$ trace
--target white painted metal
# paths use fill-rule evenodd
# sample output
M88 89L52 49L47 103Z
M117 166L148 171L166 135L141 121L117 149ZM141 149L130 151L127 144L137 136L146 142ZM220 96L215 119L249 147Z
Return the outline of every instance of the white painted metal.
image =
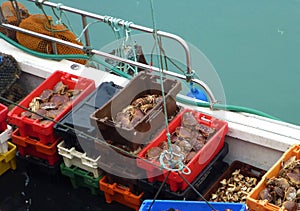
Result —
M226 137L225 141L229 143L229 154L225 159L231 163L232 161L237 159L264 169L269 169L290 146L294 144L300 144L300 126L295 125L258 116L244 113L238 113L227 111L213 111L208 108L189 106L192 108L219 118L226 120L229 125L229 131ZM43 78L47 77L56 70L60 70L74 74L83 76L94 80L97 86L103 82L108 81L113 81L119 85L124 86L128 83L127 79L122 78L96 69L78 64L80 68L76 70L71 69L71 65L76 63L67 60L55 61L38 58L27 54L0 39L1 52L13 55L15 57L23 71ZM182 104L180 105L187 106Z

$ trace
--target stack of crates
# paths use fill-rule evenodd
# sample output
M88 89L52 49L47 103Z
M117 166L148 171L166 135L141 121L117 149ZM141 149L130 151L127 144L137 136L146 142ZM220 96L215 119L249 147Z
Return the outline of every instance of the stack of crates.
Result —
M162 108L163 102L158 100L156 104L140 119L133 123L131 127L127 128L115 123L114 119L118 113L128 106L134 101L145 97L146 96L161 95L162 91L161 84L159 76L153 75L145 72L141 72L136 76L119 92L102 106L91 114L90 119L91 123L97 130L97 135L102 138L108 143L127 151L127 153L121 151L113 148L100 141L95 142L95 150L101 154L100 165L107 173L105 177L100 180L100 189L104 191L105 198L107 203L114 201L137 210L141 204L141 199L144 194L143 190L139 189L138 179L147 177L145 171L137 167L135 157L129 153L136 154L139 148L142 148L150 142L155 136L161 132L164 127L164 123L165 115ZM168 102L166 110L169 118L177 113L176 95L181 89L181 82L169 79L163 79L165 98Z
M80 93L58 112L57 116L52 120L56 121L60 120L65 114L71 110L73 106L77 104L85 97L95 89L94 81L71 74L60 71L55 71L26 97L19 103L19 106L15 106L12 110L8 112L8 122L16 127L12 134L12 141L17 147L19 158L28 163L32 163L44 169L44 168L53 169L54 171L59 170L59 166L61 158L58 153L57 146L61 140L61 138L56 136L53 129L54 122L49 120L49 118L43 121L38 119L32 119L23 114L30 111L21 108L23 107L28 109L35 98L41 97L45 90L54 90L57 84L62 84L66 86L68 90L80 90Z
M61 173L64 175L69 177L72 184L73 188L86 187L90 189L92 194L96 194L100 193L99 181L103 176L103 171L99 168L97 163L100 158L100 155L95 159L86 156L86 153L77 151L74 146L69 149L66 147L64 141L61 141L58 145L58 152L63 158L64 162L60 164Z
M201 199L199 196L185 181L186 180L194 186L199 193L203 194L209 186L209 182L213 181L218 176L225 171L228 164L222 161L228 152L228 145L224 142L225 136L228 130L228 126L227 122L221 120L200 112L187 109L182 109L174 119L169 124L169 130L170 134L174 134L177 129L182 127L183 116L189 114L193 115L197 121L199 125L204 125L215 130L207 139L207 141L186 165L191 170L190 174L186 174L180 173L181 177L175 170L168 173L168 171L159 167L160 163L156 160L149 162L145 162L147 152L150 148L161 146L162 142L167 141L166 133L168 132L165 130L158 136L138 154L137 164L140 168L145 169L148 178L140 181L147 192L147 198L153 198L158 189L164 180L166 184L162 187L162 191L158 197L160 199L185 200L188 199L192 200ZM154 162L155 166L151 162Z
M228 153L229 148L226 142L221 150L213 159L197 176L190 184L203 196L215 181L227 170L229 165L223 161L224 158ZM189 186L183 190L179 190L175 192L171 190L169 184L164 184L161 188L162 183L157 181L149 182L147 178L139 180L139 188L144 190L144 194L143 199L149 199L154 198L156 194L160 187L161 189L160 193L157 197L157 199L170 200L203 200L193 189L193 188Z
M100 155L94 150L94 139L90 137L95 137L96 131L94 127L90 125L89 116L93 111L101 106L122 88L111 82L103 82L100 86L84 99L81 103L77 105L56 124L54 126L55 134L63 140L58 145L58 152L63 158L64 162L60 165L61 173L64 175L69 177L72 184L73 188L86 187L90 189L92 194L102 193L99 186L99 181L103 176L104 172L100 169L99 164ZM88 133L88 136L83 135Z
M0 103L0 175L4 174L4 173L10 169L15 170L16 168L16 157L15 159L16 151L16 146L12 143L10 142L12 130L11 126L7 124L7 118L8 108L4 105Z

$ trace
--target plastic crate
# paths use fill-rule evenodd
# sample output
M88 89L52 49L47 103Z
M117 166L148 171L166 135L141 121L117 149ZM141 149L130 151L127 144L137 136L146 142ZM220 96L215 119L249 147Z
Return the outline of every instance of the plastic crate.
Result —
M58 149L58 153L63 157L64 163L67 167L71 167L73 165L80 168L92 173L93 174L95 178L97 178L102 174L102 170L98 167L98 163L97 163L100 158L100 156L99 156L95 159L93 159L89 157L87 157L86 153L83 153L78 151L73 147L70 149L66 148L65 145L64 141L62 141L57 145Z
M175 210L186 211L209 211L214 210L223 211L227 210L238 211L246 211L246 205L242 203L233 203L213 202L209 202L209 206L206 202L200 201L187 201L165 200L155 200L151 208L151 205L153 201L154 200L144 200L139 210L140 211L159 211L170 210L171 207ZM211 208L213 207L214 209Z
M61 173L66 176L70 178L71 183L74 189L76 189L80 187L84 187L89 188L92 194L95 195L99 194L103 194L103 192L101 190L100 192L99 181L103 176L103 174L96 178L93 177L90 172L85 171L75 166L68 167L63 163L61 163L60 166Z
M215 133L208 139L206 144L202 147L187 165L187 166L191 171L191 173L187 175L181 174L191 183L199 174L212 160L218 153L224 145L224 140L228 130L228 123L224 121L217 119L205 114L195 111L188 109L184 109L173 119L169 125L169 132L172 134L177 127L181 125L181 121L182 115L186 112L192 112L200 124L203 124L212 128L215 128ZM145 169L147 173L149 182L157 181L162 182L167 175L169 171L159 168L160 164L154 160L156 166L144 161L147 150L153 147L159 146L162 142L167 140L166 135L166 129L161 134L142 150L137 156L143 159L137 159L137 165L141 168ZM170 185L170 189L174 192L181 190L185 190L188 186L180 176L175 172L171 172L166 182L166 183Z
M136 195L139 195L144 190L140 189L139 183L139 179L136 178L142 178L145 173L145 172L140 169L137 171L125 168L121 168L115 167L117 166L113 164L111 165L100 162L100 167L103 169L108 169L110 170L114 168L113 174L107 171L106 172L107 183L111 184L116 183L117 183L117 185L129 188L130 192Z
M232 177L232 173L236 171L236 170L240 170L240 174L241 174L245 177L251 177L256 178L257 182L258 183L266 171L256 167L240 161L235 160L237 161L232 162L232 163L229 167L219 178L209 189L204 195L204 198L209 201L212 195L212 194L216 193L216 192L221 186L220 182L224 179L228 180L229 179ZM245 203L246 201L245 197L244 199L241 199L237 202ZM218 201L222 202L226 202L228 201L220 200Z
M7 121L8 107L0 103L0 133L6 130L7 128Z
M146 144L159 132L164 128L165 116L163 112L163 103L161 102L157 103L143 118L138 121L130 128L122 127L114 123L113 119L116 115L119 112L126 107L131 104L131 102L138 98L148 94L161 94L161 84L158 76L152 75L145 72L141 72L135 77L119 92L110 100L92 114L91 114L90 118L92 125L99 129L99 136L104 138L106 140L110 140L126 146L134 150L135 150L142 145ZM176 96L181 89L181 84L179 81L168 79L164 79L163 82L165 94L165 99L167 103L167 114L171 119L171 116L176 114Z
M11 139L12 129L13 128L9 125L7 125L7 129L0 133L0 154L6 153L8 150L8 140Z
M115 201L126 206L134 209L138 211L141 204L141 199L143 195L143 192L138 195L133 195L135 194L131 193L129 189L122 186L118 186L116 182L112 184L107 183L107 179L105 175L103 178L99 180L100 188L104 193L107 204L108 203Z
M199 193L203 195L212 184L213 182L217 180L228 167L227 163L222 161L225 156L227 155L228 151L228 145L229 144L225 143L223 148L205 168L201 172L195 179L191 184L195 188L199 191ZM189 185L184 191L180 191L174 192L170 190L169 186L165 184L162 188L161 192L158 196L158 199L181 200L191 200L202 199ZM144 191L144 199L150 198L154 198L155 195L159 189L162 183L156 181L151 183L147 179L139 180L139 189Z
M17 151L16 155L17 161L19 166L21 166L26 169L27 172L34 172L39 175L42 176L41 173L49 176L51 180L53 179L58 180L61 176L60 167L59 167L61 162L58 162L53 165L49 165L49 163L45 160L36 157L28 156L23 156Z
M13 143L9 142L8 143L8 152L4 153L5 154L0 154L0 175L1 175L6 172L6 171L10 169L15 170L16 168L16 147Z
M266 200L259 200L259 195L262 190L266 187L266 183L270 178L274 177L278 177L279 171L280 171L282 167L282 163L283 163L293 156L296 156L296 159L300 159L300 144L298 144L290 147L272 167L265 174L260 181L252 191L248 194L247 198L246 203L249 208L249 209L257 211L268 211L283 210L283 209L271 203L270 203Z
M54 126L54 131L57 136L63 139L67 148L75 147L76 150L82 152L86 152L88 156L94 157L93 144L94 146L94 140L88 137L84 137L84 136L80 134L76 134L70 127L79 130L92 136L96 135L95 127L92 126L89 119L91 114L114 96L121 88L121 87L117 85L112 82L102 82L99 87L95 90L88 96L79 104L72 108L72 110L66 115L56 124ZM69 128L63 126L65 125Z
M106 172L107 180L109 184L115 183L129 188L131 192L138 195L141 191L139 190L138 183L138 179L142 178L146 178L146 173L144 169L137 167L136 162L136 157L131 155L112 148L104 141L98 141L98 139L95 143L95 151L100 155L100 159L98 160L98 164L100 168Z
M17 128L12 134L12 142L17 145L18 152L23 156L31 156L39 158L44 160L48 162L49 165L54 165L61 160L61 158L58 153L57 148L58 142L59 144L60 139L58 139L52 143L50 144L43 144L35 140L28 137L24 137L20 136L19 129Z
M77 104L95 89L95 85L94 81L86 78L81 77L71 74L60 71L56 71L52 74L35 89L25 98L18 104L22 106L28 108L29 104L34 97L38 97L46 89L53 89L56 84L61 81L68 86L68 89L81 89L82 91L69 105L64 108L61 112L53 121L57 121L61 119L71 108ZM17 106L8 113L8 119L9 123L18 127L20 131L20 135L23 137L28 137L37 139L43 144L52 143L57 140L53 130L54 122L50 122L47 124L40 124L40 120L34 120L20 115L25 110Z

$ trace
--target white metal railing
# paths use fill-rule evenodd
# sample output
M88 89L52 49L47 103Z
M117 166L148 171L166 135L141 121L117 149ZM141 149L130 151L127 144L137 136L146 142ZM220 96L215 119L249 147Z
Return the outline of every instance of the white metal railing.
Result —
M81 16L82 22L82 26L84 30L85 40L86 46L83 46L59 39L49 36L25 29L9 24L4 21L3 17L0 17L0 24L6 28L24 33L44 39L57 43L58 43L84 51L84 52L98 55L102 57L108 58L122 62L144 69L150 69L156 72L160 72L162 69L145 64L120 57L104 52L90 48L89 33L87 27L87 18L91 18L100 21L105 22L105 16L100 15L81 10L66 6L60 5L59 4L46 1L27 0L27 1L43 5L54 8L58 8L61 10L73 13ZM165 70L163 70L164 75L169 75L177 78L184 79L189 82L193 82L201 86L207 94L210 100L210 104L211 106L217 102L212 92L208 86L202 81L198 79L194 79L192 75L193 71L191 67L190 52L187 43L180 37L176 35L166 32L160 31L156 31L157 35L172 39L178 42L183 48L185 52L186 56L186 63L187 69L185 75L180 74ZM132 29L148 33L154 33L154 29L134 24L130 24L128 27ZM123 20L118 21L119 26L123 26L127 22Z

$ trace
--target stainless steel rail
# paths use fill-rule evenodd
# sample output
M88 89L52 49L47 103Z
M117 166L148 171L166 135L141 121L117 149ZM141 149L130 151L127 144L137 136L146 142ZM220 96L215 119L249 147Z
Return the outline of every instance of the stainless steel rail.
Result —
M46 1L40 1L39 5L40 4L54 8L58 8L61 10L66 11L77 14L82 16L82 20L83 28L87 27L86 26L86 22L85 18L87 17L95 19L104 22L105 16L95 14L81 10L66 6L59 4ZM191 75L191 67L190 54L188 46L186 42L180 37L176 35L169 33L161 31L157 31L157 35L169 38L174 40L181 44L185 52L186 56L187 73ZM132 29L138 30L144 32L150 33L154 33L154 30L150 28L134 24L130 24L129 27ZM123 20L121 20L117 23L121 26L124 26L126 22ZM90 42L89 43L89 39L87 39L87 34L85 34L86 43L87 47ZM38 1L34 0L26 0L28 1L36 3ZM86 33L88 33L87 30Z
M190 74L194 71L191 68L190 58L190 54L189 49L185 41L180 37L176 35L169 33L161 31L157 31L157 34L177 41L181 44L185 51L186 55L187 71L187 75L183 75L179 74L169 71L160 69L156 67L151 66L141 63L126 59L103 52L98 50L93 49L89 50L89 53L98 55L103 57L112 59L132 65L147 70L151 69L156 72L163 71L164 75L168 75L182 79L185 79L189 82L193 82L201 86L207 94L210 100L210 104L211 106L217 102L212 92L208 86L201 80L192 78ZM2 22L1 23L2 26L13 30L21 32L38 37L54 42L85 51L87 50L86 47L69 42L59 39L42 34L41 34L28 30L9 24ZM61 9L62 10L78 14L82 17L83 28L85 28L87 24L86 21L86 17L93 18L104 22L104 16L99 15L91 13L73 8L46 1L45 2L41 1L40 4ZM153 33L154 31L153 29L141 26L134 24L130 24L129 27L133 29L149 33ZM85 39L88 46L90 45L88 32L86 29L85 34ZM119 25L124 25L125 21L118 21ZM32 2L37 2L34 0L26 0Z

